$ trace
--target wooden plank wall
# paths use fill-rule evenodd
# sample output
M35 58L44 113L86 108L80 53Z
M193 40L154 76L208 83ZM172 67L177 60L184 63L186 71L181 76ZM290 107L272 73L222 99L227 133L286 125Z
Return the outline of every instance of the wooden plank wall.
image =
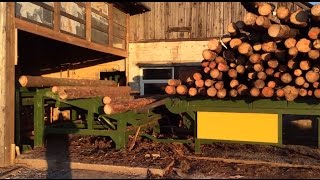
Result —
M135 15L130 17L130 42L169 40L198 39L202 40L215 37L219 37L223 34L227 33L226 28L229 23L238 21L243 19L244 14L247 12L240 2L143 2L152 10L146 13ZM277 7L280 5L289 7L289 9L294 10L298 9L298 6L291 2L272 2Z

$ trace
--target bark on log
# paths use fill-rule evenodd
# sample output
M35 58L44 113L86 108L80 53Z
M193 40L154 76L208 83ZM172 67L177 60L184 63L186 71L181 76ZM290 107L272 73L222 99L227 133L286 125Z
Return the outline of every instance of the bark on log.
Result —
M22 87L43 87L62 86L114 86L118 85L114 82L116 81L104 80L99 80L79 79L59 78L54 78L38 76L31 76L23 75L18 80Z
M108 104L104 106L104 112L109 115L114 114L125 112L131 110L138 108L140 108L147 105L152 103L156 101L156 99L152 98L140 98L130 101L124 103L122 102Z
M103 97L103 101L102 99L103 104L108 104L116 102L122 102L131 101L135 99L134 96L127 95L129 96L117 96L113 97L107 96ZM175 87L171 86L172 89L175 93Z
M268 33L271 37L276 38L293 38L297 35L298 31L293 29L286 25L276 24L271 25L268 29Z
M313 20L316 21L320 21L320 4L318 4L314 5L311 9L311 15Z
M241 95L246 95L248 92L248 87L244 84L240 84L237 88L238 94Z
M306 27L308 24L309 16L307 11L302 10L298 10L294 12L290 15L290 21L291 23L302 27Z
M272 57L271 53L264 53L261 55L261 58L263 61L267 61L271 59Z
M60 88L64 90L59 92L58 94L61 99L75 99L84 98L101 97L108 96L112 97L119 96L125 96L129 95L130 91L131 91L131 87L127 86L111 87L106 88L104 87L95 87L76 86L72 86L68 87L62 87Z
M294 59L290 59L287 64L288 68L291 69L295 69L299 67L298 61Z

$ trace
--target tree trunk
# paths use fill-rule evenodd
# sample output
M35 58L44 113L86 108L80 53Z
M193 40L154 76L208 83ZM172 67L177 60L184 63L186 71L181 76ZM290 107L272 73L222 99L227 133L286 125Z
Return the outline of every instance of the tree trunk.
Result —
M131 101L135 99L134 96L114 96L116 97L105 96L103 99L103 103L106 104L108 104L116 102L122 102ZM172 87L174 90L175 93L175 87Z
M296 11L290 15L290 21L291 23L302 27L306 27L308 24L308 20L309 20L308 16L309 16L307 11L299 10Z
M268 16L270 13L271 15L271 13L273 9L271 5L267 3L261 3L258 7L258 13L262 16Z
M190 88L189 88L188 92L189 96L192 96L190 97L197 95L197 89L193 87L192 87Z
M109 104L106 104L104 107L104 112L109 115L114 114L125 112L130 110L134 110L134 109L143 107L156 101L156 99L150 98L139 98L131 101L125 102L117 102Z
M180 85L176 87L176 92L181 95L186 95L188 91L187 87L184 85Z
M216 96L217 92L217 90L213 87L211 87L207 89L207 95L211 97L212 97Z
M320 4L318 4L314 5L311 9L311 12L312 20L316 21L320 21Z
M267 17L263 16L259 16L258 18L257 16L256 23L257 25L264 28L268 29L271 25L271 22Z
M75 99L84 98L101 97L108 96L112 97L119 96L126 96L130 94L131 89L132 88L128 86L110 87L107 88L103 87L98 87L100 86L95 87L75 86L76 87L71 86L69 87L58 87L64 90L60 91L57 92L59 92L58 94L61 99Z
M275 52L277 48L277 46L275 42L271 41L267 42L266 42L262 44L262 50L265 52Z
M172 95L176 94L176 90L175 86L168 85L167 87L166 85L165 91L167 94Z
M289 20L290 16L290 11L287 7L282 6L278 7L278 8L276 12L276 15L280 20L285 21Z
M289 49L293 47L295 47L295 46L297 42L297 40L293 38L289 38L287 39L286 39L284 43L285 47Z
M61 86L116 86L116 85L115 81L105 80L99 80L79 79L59 78L54 78L38 76L29 76L23 75L18 80L22 87L42 87Z
M272 25L268 28L268 33L271 37L276 38L293 38L297 35L298 31L290 28L290 27L286 25L274 24Z
M309 30L308 35L308 37L313 40L318 39L320 34L320 28L318 27L313 27Z
M248 26L250 26L254 25L256 20L258 16L252 13L249 12L245 14L243 22Z
M181 80L177 79L169 79L168 81L168 85L172 86L176 86L174 87L181 85Z
M312 47L312 45L311 41L305 38L300 39L297 43L296 46L299 52L306 53L310 51Z

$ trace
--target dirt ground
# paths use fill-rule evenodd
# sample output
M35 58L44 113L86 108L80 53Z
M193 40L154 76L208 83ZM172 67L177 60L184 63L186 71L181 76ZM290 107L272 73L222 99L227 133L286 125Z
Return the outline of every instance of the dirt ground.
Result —
M284 145L280 147L276 146L258 145L223 143L215 143L207 145L201 145L202 155L195 155L193 145L156 143L144 138L139 138L131 152L126 150L118 151L114 149L112 141L104 137L81 136L73 135L48 136L47 144L47 148L37 148L27 153L23 154L21 158L36 159L58 159L62 161L67 161L98 164L116 165L137 167L166 168L169 164L173 162L172 166L164 177L151 175L145 178L153 179L156 178L278 178L285 179L320 178L320 151L318 148L298 145ZM223 162L224 159L230 159L250 161L261 161L268 162L271 164L245 164L241 162ZM276 163L311 166L302 168L288 167L278 167ZM223 160L211 160L210 158L221 158ZM203 157L209 159L201 159L198 157Z
M48 135L46 142L46 146L42 148L36 148L31 151L24 153L18 158L56 160L67 162L79 162L83 163L155 168L168 169L167 174L162 177L153 174L149 174L143 179L168 179L172 178L179 179L199 179L208 178L213 179L220 178L237 179L241 178L294 179L320 178L320 150L316 147L318 140L317 128L313 128L307 131L293 130L291 126L284 125L283 134L283 142L288 145L278 146L262 145L227 143L218 142L211 144L201 146L201 155L194 155L194 144L189 144L157 143L145 138L139 137L135 143L132 151L124 150L119 151L115 150L114 145L111 139L107 137L91 136L67 135ZM10 169L0 168L0 177L10 178L35 178L39 179L52 178L90 178L97 179L103 177L113 177L113 179L123 178L127 179L138 178L129 176L104 174L101 172L92 172L80 170L50 169L48 171L32 169L27 167L20 167L20 169L10 173ZM168 117L170 121L176 117ZM27 120L33 118L27 118L30 116L24 116ZM133 138L131 136L128 141L131 142ZM314 127L319 127L315 122ZM302 165L304 167L292 167ZM292 145L294 144L305 144L303 145ZM298 136L303 138L297 139ZM294 119L290 117L286 119Z

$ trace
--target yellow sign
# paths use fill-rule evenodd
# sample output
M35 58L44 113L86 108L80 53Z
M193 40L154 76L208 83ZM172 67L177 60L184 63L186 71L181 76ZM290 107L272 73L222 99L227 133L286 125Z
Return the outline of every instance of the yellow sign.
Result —
M278 143L278 139L279 133L278 114L247 113L220 112L197 112L197 138L202 139L218 140L241 141L253 142L272 143Z

